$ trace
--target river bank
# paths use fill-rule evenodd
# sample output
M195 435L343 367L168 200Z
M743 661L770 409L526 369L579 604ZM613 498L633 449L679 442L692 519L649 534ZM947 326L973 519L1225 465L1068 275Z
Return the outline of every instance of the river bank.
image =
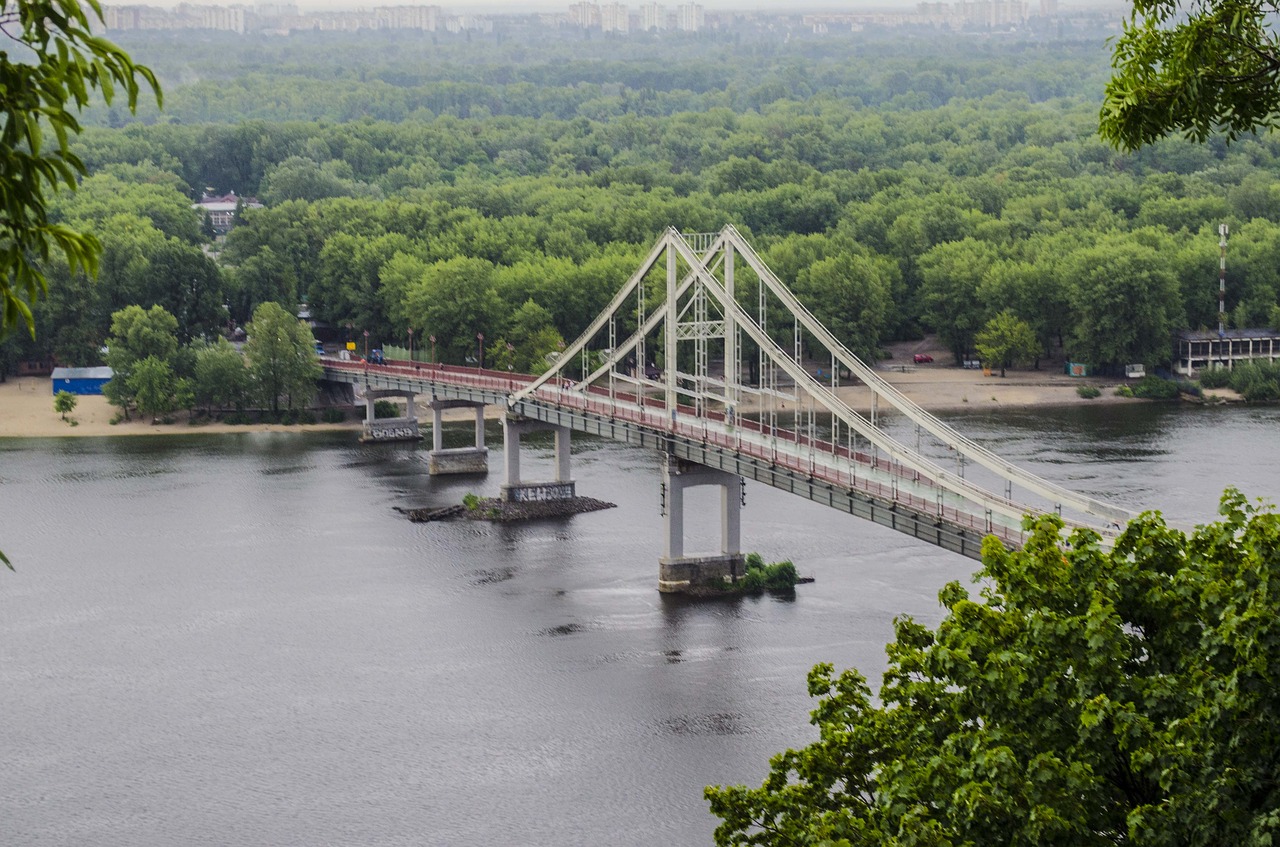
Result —
M47 377L12 377L0 384L0 437L84 437L193 434L204 433L358 431L362 428L363 405L347 411L347 419L339 423L320 423L288 425L275 423L231 424L199 418L193 422L185 411L176 413L170 423L155 423L134 413L131 420L117 420L120 411L101 396L87 395L77 397L76 408L63 419L54 409L50 382ZM453 409L444 411L444 419L449 422L474 420L470 409ZM419 402L418 414L421 420L430 421L430 408ZM487 417L497 418L502 410L496 406L486 410Z
M174 416L173 423L153 423L134 414L132 420L112 423L120 413L102 396L85 395L77 397L76 407L64 420L55 410L50 380L46 377L12 377L0 384L0 437L78 437L208 433L286 431L290 432L359 429L360 423L354 419L338 424L304 424L291 426L264 423L247 425L237 425L213 422L190 423L185 412Z
M878 369L884 378L917 404L931 411L958 411L1143 402L1114 395L1118 380L1082 380L1046 371L1009 371L1006 378L939 364L898 364L901 359L882 364ZM240 425L203 421L191 424L184 412L174 416L173 423L153 423L147 418L111 423L118 418L118 410L100 396L81 396L65 422L54 409L49 379L41 377L21 377L0 383L0 437L80 437L239 432L358 430L361 424L353 412L345 423L286 425L271 423ZM838 387L836 394L853 408L866 413L871 409L871 392L864 385ZM1081 398L1076 390L1083 384L1099 386L1103 393L1095 399ZM471 411L463 409L446 412L446 419L471 420ZM490 417L500 416L502 409L494 406L487 410ZM429 420L429 409L419 408L420 417Z

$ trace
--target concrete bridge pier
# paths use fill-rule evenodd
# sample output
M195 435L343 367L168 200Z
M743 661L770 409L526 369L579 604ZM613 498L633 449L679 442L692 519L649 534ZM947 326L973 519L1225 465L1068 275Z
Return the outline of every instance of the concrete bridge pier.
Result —
M567 427L509 416L503 419L504 447L506 470L506 478L501 490L501 499L508 502L523 502L572 499L576 496L576 485L570 477L571 429ZM549 430L555 435L555 482L522 483L520 471L520 451L521 437L525 434Z
M422 438L419 427L415 403L416 395L413 391L394 389L366 389L365 394L366 415L360 442L418 441ZM406 412L404 416L378 419L375 415L375 404L378 399L403 398L406 404Z
M667 538L665 555L659 560L658 590L665 593L696 593L699 587L724 582L736 582L744 573L745 557L741 551L741 496L742 476L683 461L667 453L663 468ZM684 489L700 485L715 485L721 488L721 549L718 555L687 556L684 550Z
M484 416L485 404L473 401L433 399L429 404L432 411L432 449L428 456L429 476L475 474L488 473L488 451L485 445ZM443 411L451 408L473 408L475 415L475 436L474 447L444 449L443 444Z

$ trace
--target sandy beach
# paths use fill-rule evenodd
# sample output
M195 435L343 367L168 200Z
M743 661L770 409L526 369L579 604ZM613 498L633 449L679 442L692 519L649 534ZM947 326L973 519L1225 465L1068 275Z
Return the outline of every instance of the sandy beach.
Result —
M1117 379L1072 377L1064 374L1062 360L1041 362L1041 370L1023 369L1008 369L1004 378L997 370L986 376L982 370L963 369L953 365L950 353L927 340L892 344L888 348L893 357L876 364L877 373L915 403L929 411L987 411L999 407L1014 408L1144 402L1116 396L1115 389L1126 381ZM837 395L854 409L867 413L871 406L871 392L864 385L837 388ZM1102 393L1098 398L1084 399L1076 391L1085 385L1097 387ZM933 356L933 362L914 364L913 357L918 353Z
M1006 378L951 366L944 351L933 349L923 342L894 345L893 358L879 364L877 371L914 402L931 411L987 411L991 409L1144 402L1115 396L1114 389L1122 381L1073 378L1061 373L1061 365L1045 365L1042 370L1009 370ZM45 377L12 378L0 384L0 437L79 437L236 432L286 432L357 429L361 426L354 416L347 423L288 426L277 424L232 425L219 423L189 424L185 414L176 415L172 424L157 424L137 418L112 424L119 414L102 396L81 396L65 422L54 409L50 380ZM871 407L871 393L864 385L837 388L837 394L852 407L866 413ZM1079 397L1077 387L1091 384L1102 390L1102 396L1090 400ZM925 352L935 357L933 363L911 364L914 353ZM448 418L471 419L468 410L453 410ZM429 410L419 407L420 418L430 421ZM501 414L501 408L488 409L491 418Z
M0 437L88 437L229 432L302 431L346 429L359 429L359 423L354 420L343 424L322 424L287 426L276 424L233 425L218 423L189 424L186 413L175 414L173 424L153 423L134 414L132 420L111 424L119 415L119 410L108 403L104 396L78 396L76 408L67 415L66 422L54 409L51 383L48 377L10 377L6 382L0 383Z

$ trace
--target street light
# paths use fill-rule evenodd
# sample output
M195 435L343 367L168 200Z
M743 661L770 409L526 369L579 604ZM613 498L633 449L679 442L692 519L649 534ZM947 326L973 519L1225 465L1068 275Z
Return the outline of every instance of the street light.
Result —
M431 352L430 361L433 365L436 360L435 348L436 340L436 336L433 334L429 335L429 339L431 346Z
M367 329L363 331L364 343L364 354L365 362L368 363L368 340L370 333Z
M409 359L412 363L413 359L413 339L414 331L412 327L408 327L409 349Z
M478 359L478 370L483 370L484 334L482 333L477 333L478 347L479 356Z

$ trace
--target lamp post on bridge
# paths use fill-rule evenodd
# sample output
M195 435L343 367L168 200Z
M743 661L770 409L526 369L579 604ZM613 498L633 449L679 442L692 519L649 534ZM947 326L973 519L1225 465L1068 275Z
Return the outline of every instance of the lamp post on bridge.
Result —
M364 343L364 355L365 363L368 364L368 341L370 333L367 329L363 331Z
M477 333L478 347L478 362L477 360L478 370L483 370L484 337L484 333Z
M429 339L431 346L431 352L430 361L433 365L436 360L435 348L436 340L436 336L433 334L429 335Z
M413 362L413 341L414 331L412 327L409 327L407 331L408 332L409 346L409 358L410 362Z

